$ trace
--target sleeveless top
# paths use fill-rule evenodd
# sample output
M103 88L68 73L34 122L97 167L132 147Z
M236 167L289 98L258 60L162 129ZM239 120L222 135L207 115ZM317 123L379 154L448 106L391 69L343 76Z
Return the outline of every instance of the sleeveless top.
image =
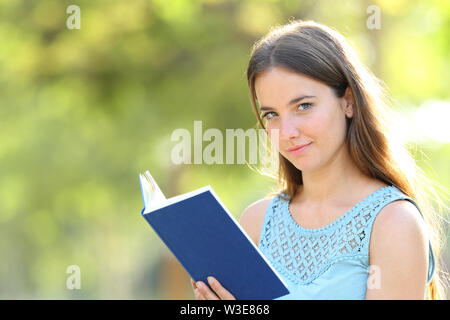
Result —
M369 267L369 251L370 237L373 223L378 213L386 205L397 200L407 200L413 203L422 215L417 204L394 186L387 186L377 190L358 203L332 223L321 228L311 229L304 228L296 223L289 211L289 200L284 200L279 194L272 199L266 212L261 230L258 247L287 285L290 293L277 299L287 299L291 300L302 299L333 299L337 300L350 299L365 299L368 276L372 277L369 285L377 285L375 266ZM429 242L428 283L431 279L435 270L435 262L431 244ZM285 199L289 197L284 193Z

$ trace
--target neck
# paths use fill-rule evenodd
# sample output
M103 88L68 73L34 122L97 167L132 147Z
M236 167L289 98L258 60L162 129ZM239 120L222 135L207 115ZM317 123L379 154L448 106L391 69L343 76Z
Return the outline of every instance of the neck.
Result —
M299 188L298 197L302 199L306 199L310 202L318 203L333 202L349 196L353 190L363 190L371 178L364 175L357 167L346 150L345 147L342 152L338 153L336 157L326 165L317 170L311 171L302 171L302 175L303 185Z

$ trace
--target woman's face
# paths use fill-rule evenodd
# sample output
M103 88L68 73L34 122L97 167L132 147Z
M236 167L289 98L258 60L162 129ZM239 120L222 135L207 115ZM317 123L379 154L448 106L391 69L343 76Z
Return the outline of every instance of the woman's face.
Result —
M255 89L261 112L259 112L273 141L277 137L270 133L270 129L278 129L278 149L281 154L300 170L307 172L316 170L339 158L338 155L345 151L346 115L352 117L353 99L349 98L349 89L341 99L336 96L333 89L322 83L300 74L281 67L274 67L258 75L255 80ZM299 149L298 146L308 145Z

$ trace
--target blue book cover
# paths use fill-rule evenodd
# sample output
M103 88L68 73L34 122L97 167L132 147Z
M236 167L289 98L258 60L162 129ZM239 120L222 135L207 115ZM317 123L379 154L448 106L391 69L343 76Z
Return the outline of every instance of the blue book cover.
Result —
M183 195L166 199L153 179L147 171L145 176L140 174L141 187L144 204L142 215L165 244L171 251L194 281L202 281L208 285L207 276L213 276L221 282L222 286L240 300L271 300L285 295L289 293L286 285L281 278L231 214L227 210L210 186L205 187Z

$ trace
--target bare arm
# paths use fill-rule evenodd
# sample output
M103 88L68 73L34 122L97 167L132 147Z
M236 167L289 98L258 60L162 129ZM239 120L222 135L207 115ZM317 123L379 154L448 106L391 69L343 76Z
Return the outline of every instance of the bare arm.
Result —
M257 247L258 245L260 236L260 232L264 219L265 214L269 204L271 200L270 198L264 198L253 203L245 209L240 218L239 222L242 227L254 242Z
M389 204L380 211L374 222L370 243L369 257L371 269L367 285L366 299L425 299L428 262L428 241L425 223L418 210L410 201L400 200Z

